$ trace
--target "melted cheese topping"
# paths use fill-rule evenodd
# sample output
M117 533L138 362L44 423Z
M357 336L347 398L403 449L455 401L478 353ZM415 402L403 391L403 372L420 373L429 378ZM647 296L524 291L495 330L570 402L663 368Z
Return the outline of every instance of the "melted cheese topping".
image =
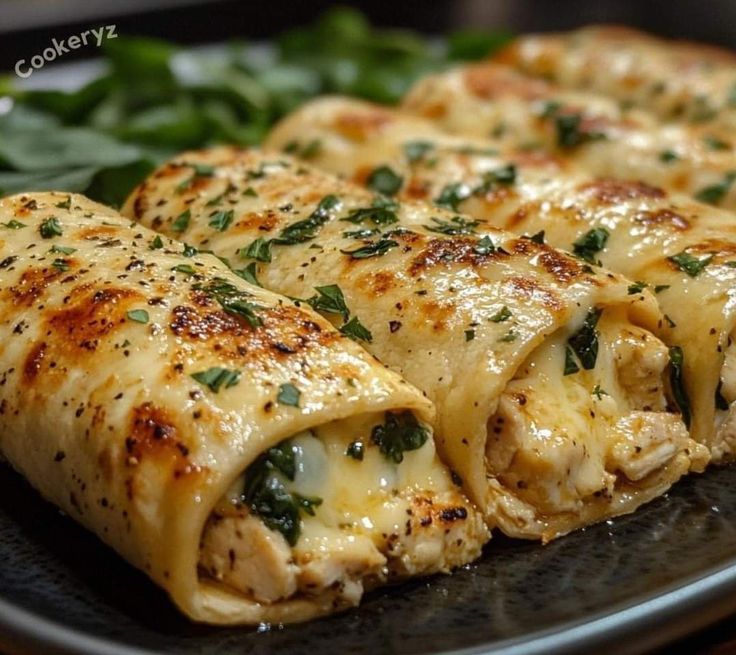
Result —
M261 602L272 603L295 595L318 596L333 595L337 605L356 605L365 588L393 578L448 570L477 557L488 533L479 516L469 512L459 489L439 464L430 438L417 450L404 451L401 463L388 459L371 440L372 429L383 422L383 415L377 414L337 421L294 436L288 441L295 453L296 472L293 481L281 473L273 472L289 492L320 500L312 515L301 512L301 532L295 545L291 548L282 534L269 528L240 501L247 473L239 477L215 510L203 533L200 557L200 573ZM362 461L346 454L351 443L362 443Z

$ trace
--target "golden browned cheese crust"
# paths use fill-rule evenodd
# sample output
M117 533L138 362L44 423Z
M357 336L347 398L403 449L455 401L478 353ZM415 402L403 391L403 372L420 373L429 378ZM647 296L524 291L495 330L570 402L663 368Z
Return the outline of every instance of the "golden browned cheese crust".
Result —
M351 439L350 424L389 411L413 411L425 423L432 419L432 408L420 392L380 364L313 310L242 280L212 255L199 254L80 196L61 193L33 193L0 199L0 453L46 497L94 532L167 591L190 619L216 623L303 620L357 603L363 587L344 598L334 590L322 597L296 595L268 605L197 577L200 539L209 514L247 467L261 452L302 431L329 428L337 437ZM370 573L373 586L395 575L444 571L476 557L487 535L479 515L450 482L450 476L435 456L431 436L414 458L407 486L391 489L411 507L429 502L445 534L454 534L452 545L434 538L430 557L417 564L411 546L396 536L397 557L394 562L387 545ZM299 402L282 402L278 397L284 384L298 388ZM220 383L198 377L212 369L228 373ZM418 524L412 537L419 550L426 537ZM352 461L338 451L337 468ZM453 512L453 520L439 521L442 512ZM296 544L304 552L306 538Z
M643 482L626 481L615 467L604 473L606 457L599 442L589 450L570 438L568 455L543 454L521 474L524 480L490 476L486 457L511 470L495 440L489 439L490 421L498 412L509 412L509 425L523 425L527 411L498 406L514 376L533 376L538 368L550 371L550 379L562 378L564 340L594 308L607 308L616 325L641 326L638 338L650 344L647 329L655 329L660 318L651 294L629 295L627 281L540 243L482 226L483 239L474 220L424 203L396 202L323 173L277 152L219 148L182 154L155 172L130 196L123 210L127 215L166 234L175 234L198 247L211 249L243 274L256 275L262 285L310 302L387 365L418 385L438 406L436 429L439 449L475 499L485 507L490 522L518 536L550 538L604 517L627 511L660 492L690 467L702 467L703 453L693 442L679 437L665 464ZM383 124L392 122L392 113L379 110L372 113L346 112L339 116L336 129L351 143L371 143ZM605 493L597 486L560 491L567 456L582 478L602 476ZM674 416L649 406L643 413L668 435L685 435ZM603 422L587 409L573 418L601 426ZM383 182L372 181L390 192L396 180L384 171ZM523 451L528 435L521 427L513 433ZM366 173L347 168L348 160L363 171L350 149L344 172ZM193 170L207 169L208 173L192 185ZM576 386L571 392L590 398L590 391Z
M724 134L731 132L736 124L736 110L734 104L734 90L736 86L736 56L733 51L693 42L662 39L633 29L604 25L588 27L565 33L521 36L496 56L496 60L516 67L527 74L552 80L567 88L591 90L608 96L626 105L647 109L665 121L680 121L697 125L708 125Z
M567 90L546 81L528 77L511 68L492 62L481 62L467 65L422 78L409 92L402 103L403 109L434 121L438 126L452 133L492 140L499 147L548 152L596 176L611 176L638 180L670 190L689 194L706 202L728 208L736 208L736 189L732 173L736 168L736 150L732 135L715 130L710 123L684 124L662 124L652 113L639 109L624 108L615 100L589 91Z
M587 256L632 279L632 294L644 288L654 291L664 315L656 332L669 346L682 348L684 355L684 383L690 399L693 437L711 448L716 459L732 456L735 444L728 406L736 398L720 394L730 378L728 352L736 330L736 314L733 299L736 277L736 225L731 214L643 182L591 177L551 158L531 159L528 153L509 151L494 154L494 142L447 135L425 120L355 100L335 99L314 102L285 120L269 137L274 148L295 138L320 139L321 149L309 160L327 169L365 181L367 172L388 165L404 181L398 195L413 199L419 187L427 199L444 204L453 200L456 209L481 221L478 230L491 226L530 235L544 231L544 239L553 246L585 254L586 236L591 250ZM381 127L361 141L346 139L340 132L341 115L347 114L368 124L370 114L382 115ZM421 158L406 155L417 142L425 143Z

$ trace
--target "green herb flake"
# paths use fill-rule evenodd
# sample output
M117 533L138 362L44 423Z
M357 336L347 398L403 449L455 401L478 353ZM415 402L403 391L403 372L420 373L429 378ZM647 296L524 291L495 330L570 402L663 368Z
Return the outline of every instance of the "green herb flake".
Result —
M251 294L245 291L240 289L225 279L217 277L206 284L199 284L195 285L195 289L205 293L217 301L223 310L229 314L245 319L251 327L255 328L262 325L262 321L256 313L261 307L249 301Z
M67 256L72 254L78 250L73 247L62 246L58 245L53 245L48 252L51 253L55 253L67 255Z
M363 461L364 457L364 445L362 441L357 440L350 443L345 451L345 455L354 459L358 461Z
M671 285L663 284L661 285L656 285L654 288L654 294L658 294L670 288Z
M174 232L179 233L184 232L189 226L190 221L191 217L191 213L190 209L186 209L186 210L176 217L171 226L171 228Z
M320 227L326 223L330 218L332 212L337 210L341 205L340 199L333 195L327 195L318 204L315 210L310 214L308 218L298 221L284 228L274 240L273 238L273 243L280 245L293 245L309 241L315 237Z
M628 286L628 295L634 295L642 292L648 285L646 282L637 281Z
M70 265L68 261L62 258L56 258L52 263L52 267L56 269L57 271L62 272L66 272L70 269Z
M705 187L699 190L695 195L696 199L704 203L715 204L719 203L729 192L736 178L736 171L729 171L724 177L722 181L716 184Z
M730 150L732 145L724 141L715 136L711 135L707 135L702 139L704 144L709 150L715 151Z
M56 217L50 217L42 222L39 229L40 234L43 239L49 239L58 236L62 236L63 232L60 224Z
M126 313L127 318L132 321L145 324L149 322L149 314L146 310L142 309L134 309L136 310L131 310Z
M241 375L241 371L228 369L219 367L211 367L209 369L191 374L191 377L200 384L207 387L215 393L219 392L221 388L230 388L238 384Z
M384 255L391 249L399 245L397 241L389 239L380 239L380 240L353 250L341 250L340 252L349 256L354 259L364 259Z
M187 264L180 264L171 268L171 270L177 272L185 274L189 276L195 275L196 271L191 265Z
M384 424L375 426L372 431L371 436L372 442L379 447L380 452L388 460L398 464L403 461L405 452L419 449L425 444L429 437L429 430L419 423L414 414L408 411L398 413L386 412Z
M686 427L690 428L691 418L691 411L689 399L684 382L684 354L682 348L678 346L673 346L669 348L670 368L670 374L669 378L672 395L679 409Z
M353 316L349 321L339 328L339 330L342 334L351 338L357 341L362 341L367 343L371 343L373 339L372 333L360 321L357 316Z
M394 210L383 207L371 207L354 210L346 217L339 220L346 221L356 224L361 224L367 220L377 226L383 226L392 224L398 222L398 217Z
M582 326L578 332L571 336L568 340L568 345L577 357L580 363L585 370L590 370L594 368L596 363L599 346L598 338L599 334L596 327L602 313L601 309L594 308L589 310Z
M609 395L606 391L601 388L599 384L596 384L594 388L591 393L591 395L595 396L599 401L601 400L603 396L609 396Z
M442 207L448 208L454 211L458 211L461 203L465 200L471 197L473 193L472 189L466 184L458 182L449 184L443 187L438 197L433 200L435 204Z
M248 258L263 262L272 262L272 242L261 237L259 237L244 248L239 251L241 258Z
M415 163L424 158L426 154L434 148L434 144L432 142L419 140L405 143L403 146L404 153L407 159L411 163Z
M714 255L710 255L701 259L695 257L684 251L669 257L667 259L675 264L678 268L689 276L695 278L701 273L712 260Z
M55 205L57 208L66 209L66 210L70 209L71 205L71 196L67 196L66 200L58 203Z
M507 306L503 306L500 310L490 317L491 322L499 323L507 321L512 316L512 312L508 308Z
M597 264L595 256L597 253L604 249L609 237L609 232L605 228L599 227L590 230L578 238L573 244L573 253L577 256L591 264Z
M16 230L21 229L28 226L20 221L13 219L5 223L0 223L4 228Z
M563 372L565 376L577 373L580 369L575 359L575 355L571 347L566 345L565 355L564 370Z
M285 383L280 385L277 397L277 402L282 405L295 407L299 408L299 401L301 393L297 387L289 383Z
M260 287L262 286L257 278L257 266L256 262L251 262L245 267L241 269L232 269L234 273L251 284Z
M668 325L671 328L675 328L677 325L671 318L668 314L664 314L663 317L665 321Z
M508 343L516 341L518 337L518 334L512 329L507 332L504 336L499 339L500 342L503 342Z
M528 237L531 241L540 245L545 244L545 232L546 231L542 230Z
M492 253L496 251L497 249L490 236L485 235L477 242L473 248L474 252L479 255L487 255Z
M667 164L672 163L681 159L681 158L675 151L671 150L663 150L659 155L659 161Z
M150 242L149 247L149 249L152 250L163 249L164 245L163 241L160 235L158 235Z
M209 226L221 232L225 231L231 224L234 218L234 210L223 211L221 210L215 213L211 218L209 222Z
M451 236L475 234L475 229L481 222L477 220L470 220L460 216L454 216L449 221L435 217L430 217L435 225L424 225L425 228L432 232L439 233Z
M343 317L343 321L347 321L350 314L343 293L339 286L334 284L324 286L314 287L318 295L311 298L306 301L314 309L321 312L337 314Z
M377 192L387 196L391 196L397 193L403 184L403 177L394 172L389 166L380 166L372 171L368 177L366 183L369 188Z
M466 343L475 339L476 333L474 329L468 329L464 331L465 339Z

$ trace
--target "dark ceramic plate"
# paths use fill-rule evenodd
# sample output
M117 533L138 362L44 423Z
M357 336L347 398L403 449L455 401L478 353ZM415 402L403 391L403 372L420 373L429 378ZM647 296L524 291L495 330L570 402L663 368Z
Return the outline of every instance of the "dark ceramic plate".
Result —
M358 610L307 624L267 630L219 629L193 625L180 616L161 591L91 535L39 498L19 476L0 465L0 650L9 653L137 654L154 652L207 655L290 653L416 654L421 653L546 653L601 650L638 651L657 646L715 621L736 610L736 468L718 469L685 480L669 494L632 515L576 533L545 546L496 538L478 563L451 576L411 583L370 594Z

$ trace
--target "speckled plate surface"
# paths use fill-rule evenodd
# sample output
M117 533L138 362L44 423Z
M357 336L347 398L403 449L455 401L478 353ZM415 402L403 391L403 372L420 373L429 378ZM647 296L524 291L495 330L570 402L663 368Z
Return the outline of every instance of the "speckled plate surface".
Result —
M0 464L0 651L7 653L80 653L100 655L156 652L207 655L290 653L414 654L448 652L546 653L584 651L616 645L616 650L638 651L660 645L736 611L736 468L715 469L684 481L672 492L634 514L563 538L546 546L496 538L478 563L456 574L408 584L370 594L361 607L344 614L302 625L267 630L219 629L193 625L181 617L159 589L90 534L45 502L14 472Z

